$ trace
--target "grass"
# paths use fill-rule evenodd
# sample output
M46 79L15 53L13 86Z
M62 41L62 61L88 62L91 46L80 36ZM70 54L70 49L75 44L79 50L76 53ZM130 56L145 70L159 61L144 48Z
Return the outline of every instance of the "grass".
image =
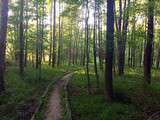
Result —
M42 68L42 79L40 80L37 79L37 71L31 67L25 68L25 72L23 80L19 75L18 70L15 66L7 66L6 73L6 90L4 95L0 96L0 120L15 120L25 117L25 120L29 119L32 112L37 105L38 101L40 100L43 93L46 87L54 80L58 77L63 75L65 71L73 71L78 70L74 74L70 83L69 90L69 94L71 102L72 116L75 120L145 120L155 112L160 110L160 84L159 71L153 68L152 75L152 84L149 86L144 86L143 81L143 70L140 68L133 69L129 68L126 69L125 75L121 77L117 76L114 77L114 83L113 81L114 88L115 98L112 103L107 103L104 97L104 74L100 72L100 82L101 84L100 89L96 90L96 81L94 73L91 71L95 71L92 69L90 70L91 88L92 94L89 95L87 91L87 82L86 75L84 69L78 67L74 67L68 68L70 67L57 68L53 69L44 65ZM50 91L47 96L44 100L44 104L41 109L41 110L36 117L37 120L43 120L46 107L50 93ZM22 116L23 111L25 114ZM62 92L62 97L64 96ZM29 112L25 112L26 111L31 111ZM64 101L62 104L64 105ZM63 118L67 118L67 116Z
M22 117L21 113L27 110L30 111L34 111L33 109L35 108L44 91L48 84L54 80L59 76L62 76L66 70L64 69L53 69L49 67L45 66L43 66L42 71L42 79L40 80L37 79L37 71L31 67L27 67L25 70L24 78L22 80L18 73L18 69L17 68L13 66L8 66L6 72L6 90L4 95L0 96L0 119L3 120L15 120L19 119L20 115ZM25 116L31 117L29 116L32 114L27 113L23 113L27 115L24 115L25 119L26 120L27 119Z
M74 74L73 78L70 82L70 89L69 96L70 94L72 113L73 119L78 120L145 120L154 113L160 110L160 82L157 76L159 72L158 70L154 69L152 74L153 74L152 84L149 86L144 86L143 81L143 72L141 68L134 69L128 68L127 69L124 76L122 77L116 76L115 75L113 84L114 86L115 99L112 103L108 103L105 101L104 94L104 81L103 74L100 75L101 88L98 90L96 90L96 82L94 74L92 72L90 75L92 87L92 94L90 95L88 94L87 89L87 82L85 72L82 70Z

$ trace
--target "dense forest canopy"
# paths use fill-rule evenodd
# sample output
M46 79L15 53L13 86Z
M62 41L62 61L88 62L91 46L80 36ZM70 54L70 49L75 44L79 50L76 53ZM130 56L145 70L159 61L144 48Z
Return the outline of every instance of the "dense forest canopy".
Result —
M0 117L3 120L18 120L16 119L29 120L38 112L42 112L42 115L36 115L38 120L44 119L42 116L44 110L39 110L42 103L49 103L45 99L48 93L52 91L49 87L53 85L53 81L60 81L55 83L54 87L60 89L58 85L67 86L64 91L68 91L67 95L70 108L69 116L76 120L89 120L93 119L98 120L115 120L119 119L118 109L124 108L120 114L122 120L137 120L150 119L158 114L160 109L160 84L159 80L160 58L160 0L0 0L0 88ZM102 114L97 111L92 111L91 104L88 103L88 116L85 116L84 111L85 106L81 100L82 99L92 103L95 99L95 107L99 107ZM65 76L68 72L67 80L61 80L59 77ZM20 113L19 110L24 109L24 104L29 108ZM110 112L113 112L117 110L117 114L109 116ZM99 103L97 101L102 97L104 101ZM23 112L26 112L27 116L22 116ZM27 113L33 106L32 112ZM96 112L98 117L93 117ZM67 81L66 85L61 81ZM153 102L149 97L154 98ZM14 109L9 108L10 104ZM75 105L82 105L80 108ZM100 108L106 105L104 109ZM110 111L106 108L110 107ZM6 113L10 110L10 114ZM81 99L77 100L78 96ZM113 105L115 103L115 109ZM50 98L52 99L52 94Z

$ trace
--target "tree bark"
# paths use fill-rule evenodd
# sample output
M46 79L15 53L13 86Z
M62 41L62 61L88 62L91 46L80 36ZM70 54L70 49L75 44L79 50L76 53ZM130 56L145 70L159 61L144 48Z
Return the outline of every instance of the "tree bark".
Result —
M59 1L59 39L58 43L59 41L58 46L58 56L57 65L59 66L61 62L61 47L62 43L61 32L61 15L60 17L61 7L60 0Z
M113 74L112 70L113 66L113 59L114 43L114 0L107 0L107 30L106 45L106 49L105 64L105 68L106 66L105 71L105 94L106 98L108 101L112 101L113 97Z
M1 0L1 6L2 4L1 8L2 6L1 12L0 31L0 95L2 94L5 89L4 81L5 65L5 58L6 42L7 31L8 15L8 0Z
M53 15L54 13L53 18L53 49L52 62L52 67L55 67L56 63L56 0L54 0L54 6Z
M21 0L20 3L20 20L19 33L20 37L19 35L19 40L20 44L19 42L20 50L19 56L20 54L19 61L19 66L20 74L23 75L24 71L24 19L23 21L24 17L23 18L24 14L23 16L24 8L24 0Z
M53 12L52 14L53 10L52 8L53 6L53 2L51 0L51 4L50 15L50 42L49 55L49 67L51 65L52 61L52 42L53 38L52 34L53 30L52 27L53 23L52 25L53 19L53 14L52 16Z
M124 71L125 59L125 51L126 47L127 31L128 25L129 11L126 9L128 8L130 4L130 0L128 0L128 6L127 4L127 0L124 1L124 5L123 12L124 10L123 21L123 26L121 25L122 23L121 24L122 18L122 0L120 0L119 3L120 11L120 15L118 23L118 43L117 41L118 45L117 43L118 49L118 67L119 75L124 75Z
M95 2L94 7L94 27L93 40L93 49L94 63L94 68L96 77L97 87L98 89L99 87L99 77L97 67L97 47L96 40L97 36L96 38L97 34L97 26L96 28L97 24L96 16L97 8L97 0L93 1Z
M103 35L102 30L102 13L100 11L100 2L98 2L98 15L99 13L98 18L98 43L99 51L98 49L99 59L99 66L100 70L104 71L103 70L103 65L102 52L103 51L102 44L102 33Z
M28 20L29 20L28 16L29 18L28 13L28 0L26 0L26 19L25 32L25 50L24 61L24 65L27 66L27 62L28 52Z
M36 60L35 64L37 65L35 65L37 70L39 67L39 41L40 43L39 38L39 12L38 7L39 9L38 1L34 1L36 2L36 23L37 21L36 25L37 24L36 26L37 28L36 27L37 31L36 46Z
M90 86L91 86L90 83L89 67L89 29L88 25L89 13L88 4L88 0L86 0L85 5L86 3L85 8L86 6L85 19L85 32L86 46L86 66L87 74L88 88L88 93L90 94L91 93Z
M152 52L154 33L154 0L148 0L148 29L146 45L144 53L144 79L146 83L150 84L151 82L151 75L152 59Z

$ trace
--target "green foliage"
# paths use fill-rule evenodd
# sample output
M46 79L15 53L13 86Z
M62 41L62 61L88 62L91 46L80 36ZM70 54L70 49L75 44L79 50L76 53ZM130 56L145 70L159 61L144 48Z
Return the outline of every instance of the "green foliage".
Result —
M81 5L83 1L84 0L61 0L68 4L76 5L74 4L78 5Z
M43 93L48 84L52 82L56 78L59 76L62 76L65 71L64 69L53 69L46 66L43 66L42 71L43 72L42 79L40 80L36 79L39 78L35 75L37 75L37 71L31 67L27 67L25 71L24 79L21 79L18 72L17 73L17 69L14 65L13 67L9 67L7 68L6 79L6 91L4 95L2 96L0 96L0 118L4 120L17 120L20 113L21 108L22 108L22 110L24 105L28 105L30 102L28 101L34 101L36 105Z
M81 120L139 120L146 119L155 111L159 108L160 100L160 83L155 76L157 76L159 72L157 70L153 70L153 82L151 86L147 88L143 86L143 78L144 80L142 73L143 73L141 68L131 69L132 68L127 68L126 73L126 75L121 77L117 76L114 79L114 84L115 100L111 103L107 103L105 100L103 91L103 87L104 83L102 78L101 81L101 88L97 91L94 86L95 82L95 77L91 73L92 93L91 95L88 95L86 87L87 83L86 76L85 78L85 73L83 70L78 72L74 74L73 78L70 84L70 94L72 113L74 119Z

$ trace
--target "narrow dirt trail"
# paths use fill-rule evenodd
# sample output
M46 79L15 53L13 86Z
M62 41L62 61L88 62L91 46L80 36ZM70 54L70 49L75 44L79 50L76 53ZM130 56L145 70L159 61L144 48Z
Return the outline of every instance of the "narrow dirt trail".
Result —
M45 120L60 120L61 118L61 114L62 116L61 111L62 113L61 107L62 109L60 102L61 104L60 94L60 90L64 88L63 87L65 83L65 81L67 81L71 78L72 74L72 73L65 75L64 77L55 84L54 84L52 93L51 94L48 105L47 111L45 115Z

